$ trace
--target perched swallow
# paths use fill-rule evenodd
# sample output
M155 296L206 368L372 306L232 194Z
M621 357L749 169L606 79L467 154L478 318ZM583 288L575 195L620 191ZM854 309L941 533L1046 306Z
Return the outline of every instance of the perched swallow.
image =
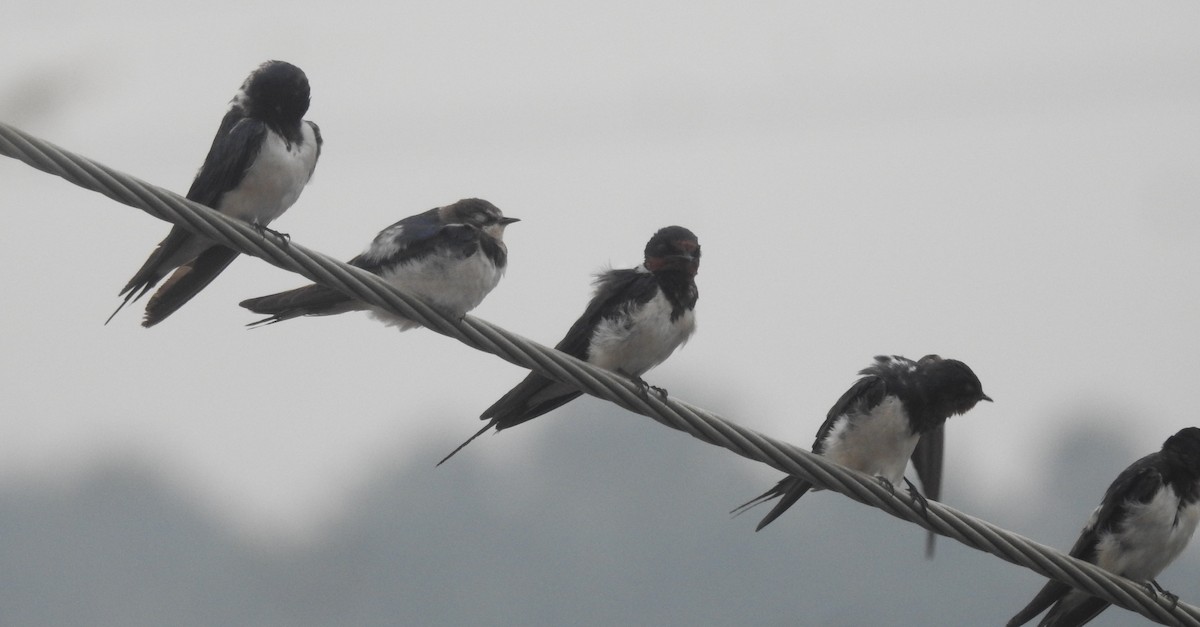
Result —
M1070 555L1132 580L1151 584L1153 589L1162 590L1153 579L1179 556L1191 538L1200 520L1200 428L1187 427L1168 438L1161 449L1138 460L1123 471L1108 488L1100 504L1094 511L1071 550ZM1050 580L1024 609L1019 612L1006 624L1010 627L1022 625L1050 606L1050 611L1038 625L1045 627L1072 627L1086 624L1111 604L1056 580Z
M665 360L690 337L695 327L694 309L699 294L693 278L698 272L701 250L697 238L689 229L671 225L656 232L645 247L643 263L636 268L604 271L596 276L594 294L586 309L555 348L591 364L627 376L647 388L640 376ZM582 394L578 389L531 372L527 377L480 415L489 423L438 463L443 463L476 438L493 427L498 431L520 424L558 408Z
M940 488L942 457L941 438L936 439L937 445L918 451L918 442L925 435L939 430L950 416L967 412L979 402L993 400L983 392L980 381L968 366L960 361L929 355L915 361L899 356L877 356L873 365L860 371L861 378L832 405L811 449L814 454L822 455L843 466L878 477L892 485L903 480L908 461L912 457L920 480L927 491L936 494ZM756 531L771 523L814 486L803 478L789 476L780 481L775 487L734 510L738 514L757 504L782 496L780 501L757 526Z
M479 199L464 199L449 205L404 218L380 232L363 253L352 259L348 263L380 276L396 287L412 293L434 306L460 317L478 305L496 287L506 268L507 248L502 238L506 227L519 219L505 217L491 202ZM301 316L322 316L366 309L382 321L403 331L420 325L411 320L371 307L332 288L317 283L281 293L245 300L239 305L256 313L271 315L250 325L270 324Z
M185 197L231 217L246 221L263 230L296 201L315 169L323 140L316 124L302 119L310 104L310 86L302 69L282 61L267 61L249 75L229 105L204 162ZM119 294L125 298L108 321L129 302L140 298L173 270L173 274L149 300L142 325L150 328L175 312L219 275L239 253L176 225Z

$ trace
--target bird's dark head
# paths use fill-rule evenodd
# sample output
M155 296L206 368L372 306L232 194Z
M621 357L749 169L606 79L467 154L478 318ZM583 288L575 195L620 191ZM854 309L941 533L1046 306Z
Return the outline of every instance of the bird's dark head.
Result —
M1190 475L1200 477L1200 428L1192 427L1187 427L1170 436L1163 445L1162 452L1173 467L1187 469Z
M309 108L310 100L310 87L306 75L300 68L283 61L268 61L260 66L246 79L236 100L245 108L249 116L283 128L295 126L299 123Z
M486 200L475 198L461 200L457 202L439 209L440 217L443 223L450 224L459 223L475 227L497 240L502 241L505 228L510 224L518 222L518 218L505 217L499 208Z
M981 382L972 370L963 362L951 359L943 359L933 354L919 360L918 367L928 382L930 400L941 409L945 415L962 414L973 408L980 401L993 401L983 392Z
M668 272L682 272L692 276L697 275L701 254L701 248L694 233L682 226L669 226L661 229L655 233L646 245L644 266L652 273Z

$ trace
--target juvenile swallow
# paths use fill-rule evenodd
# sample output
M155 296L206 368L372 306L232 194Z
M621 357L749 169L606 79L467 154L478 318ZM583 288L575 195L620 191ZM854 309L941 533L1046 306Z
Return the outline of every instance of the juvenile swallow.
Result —
M1168 438L1160 450L1139 459L1118 475L1089 519L1071 550L1070 555L1132 580L1151 584L1153 588L1165 593L1154 580L1179 555L1189 542L1200 520L1200 428L1187 427ZM1050 607L1049 611L1038 625L1045 627L1072 627L1086 624L1111 604L1056 580L1050 580L1024 609L1019 612L1006 624L1010 627L1022 625Z
M503 216L498 208L486 200L466 199L405 218L382 230L364 251L347 263L380 276L396 287L415 294L433 306L459 317L476 307L498 283L506 269L507 249L502 239L506 226L520 220ZM403 331L418 326L416 322L369 306L332 288L317 283L296 289L243 301L240 306L260 314L270 314L268 318L254 322L250 326L274 323L301 316L333 315L349 311L368 310L373 316Z
M310 86L302 69L282 61L267 61L250 74L232 100L205 160L185 197L228 216L248 222L262 230L295 202L313 173L320 153L322 140L317 124L302 119L310 104ZM170 272L175 271L148 301L142 325L150 328L178 310L223 271L239 253L175 225L120 293L125 298L105 324L125 305L142 297Z
M918 442L926 434L939 430L950 416L967 412L979 402L993 400L983 392L979 379L967 365L960 361L929 355L917 361L898 356L876 356L874 364L860 371L861 378L833 404L817 434L812 451L848 468L876 476L891 485L903 480L908 461L912 457L922 486L935 494L940 486L942 459L941 440L917 453ZM734 510L736 515L755 505L779 497L783 498L757 525L756 532L772 522L814 486L804 479L789 475L768 491Z
M696 236L683 226L668 226L656 232L645 246L643 263L635 268L609 270L596 275L594 294L586 309L555 348L591 364L629 377L648 389L641 375L665 360L690 337L695 327L694 308L699 295L694 279L698 271L701 249ZM438 463L443 463L476 438L493 427L498 431L515 426L558 408L582 394L578 388L532 373L482 413L481 418L490 422Z

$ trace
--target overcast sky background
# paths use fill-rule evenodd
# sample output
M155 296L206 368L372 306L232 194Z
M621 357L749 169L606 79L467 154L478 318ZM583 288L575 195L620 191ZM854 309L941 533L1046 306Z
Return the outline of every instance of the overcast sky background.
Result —
M122 5L11 0L0 32L0 120L153 183L186 192L230 99L249 71L268 58L289 60L307 71L325 147L312 184L275 226L308 247L347 259L394 220L465 197L484 197L522 221L509 229L510 273L474 314L552 345L586 305L593 271L635 264L652 231L671 223L691 227L703 244L697 335L647 380L743 425L807 446L829 407L877 353L963 359L996 401L949 422L945 502L1064 549L1118 471L1197 418L1200 234L1200 6L1190 2L984 3L615 2L588 8L551 2L390 4L126 2ZM507 433L479 439L442 469L432 465L479 426L476 416L524 375L518 368L421 329L400 334L360 314L294 321L251 332L238 300L296 286L302 279L245 257L179 313L151 331L140 328L140 306L103 325L123 286L170 226L8 158L0 163L0 280L7 289L0 360L0 553L8 555L0 611L18 624L65 624L52 606L104 624L242 624L416 623L867 624L899 617L932 624L1001 623L1041 585L1033 574L943 540L938 561L922 561L920 531L832 495L815 495L761 534L751 533L760 511L729 521L726 511L770 486L779 474L590 398ZM1159 582L1193 603L1200 599L1195 546Z

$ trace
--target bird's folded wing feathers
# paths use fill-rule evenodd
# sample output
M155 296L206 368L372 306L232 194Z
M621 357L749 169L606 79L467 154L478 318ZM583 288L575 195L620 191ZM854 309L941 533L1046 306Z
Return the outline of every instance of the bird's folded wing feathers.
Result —
M188 199L216 209L222 195L238 186L261 150L268 127L264 122L241 116L239 110L231 110L225 116L204 163L191 185L187 194Z
M827 413L827 418L818 431L812 450L816 454L824 452L824 441L837 422L839 418L848 413L866 413L882 403L887 394L887 386L885 381L877 376L864 376L854 383L835 403Z

